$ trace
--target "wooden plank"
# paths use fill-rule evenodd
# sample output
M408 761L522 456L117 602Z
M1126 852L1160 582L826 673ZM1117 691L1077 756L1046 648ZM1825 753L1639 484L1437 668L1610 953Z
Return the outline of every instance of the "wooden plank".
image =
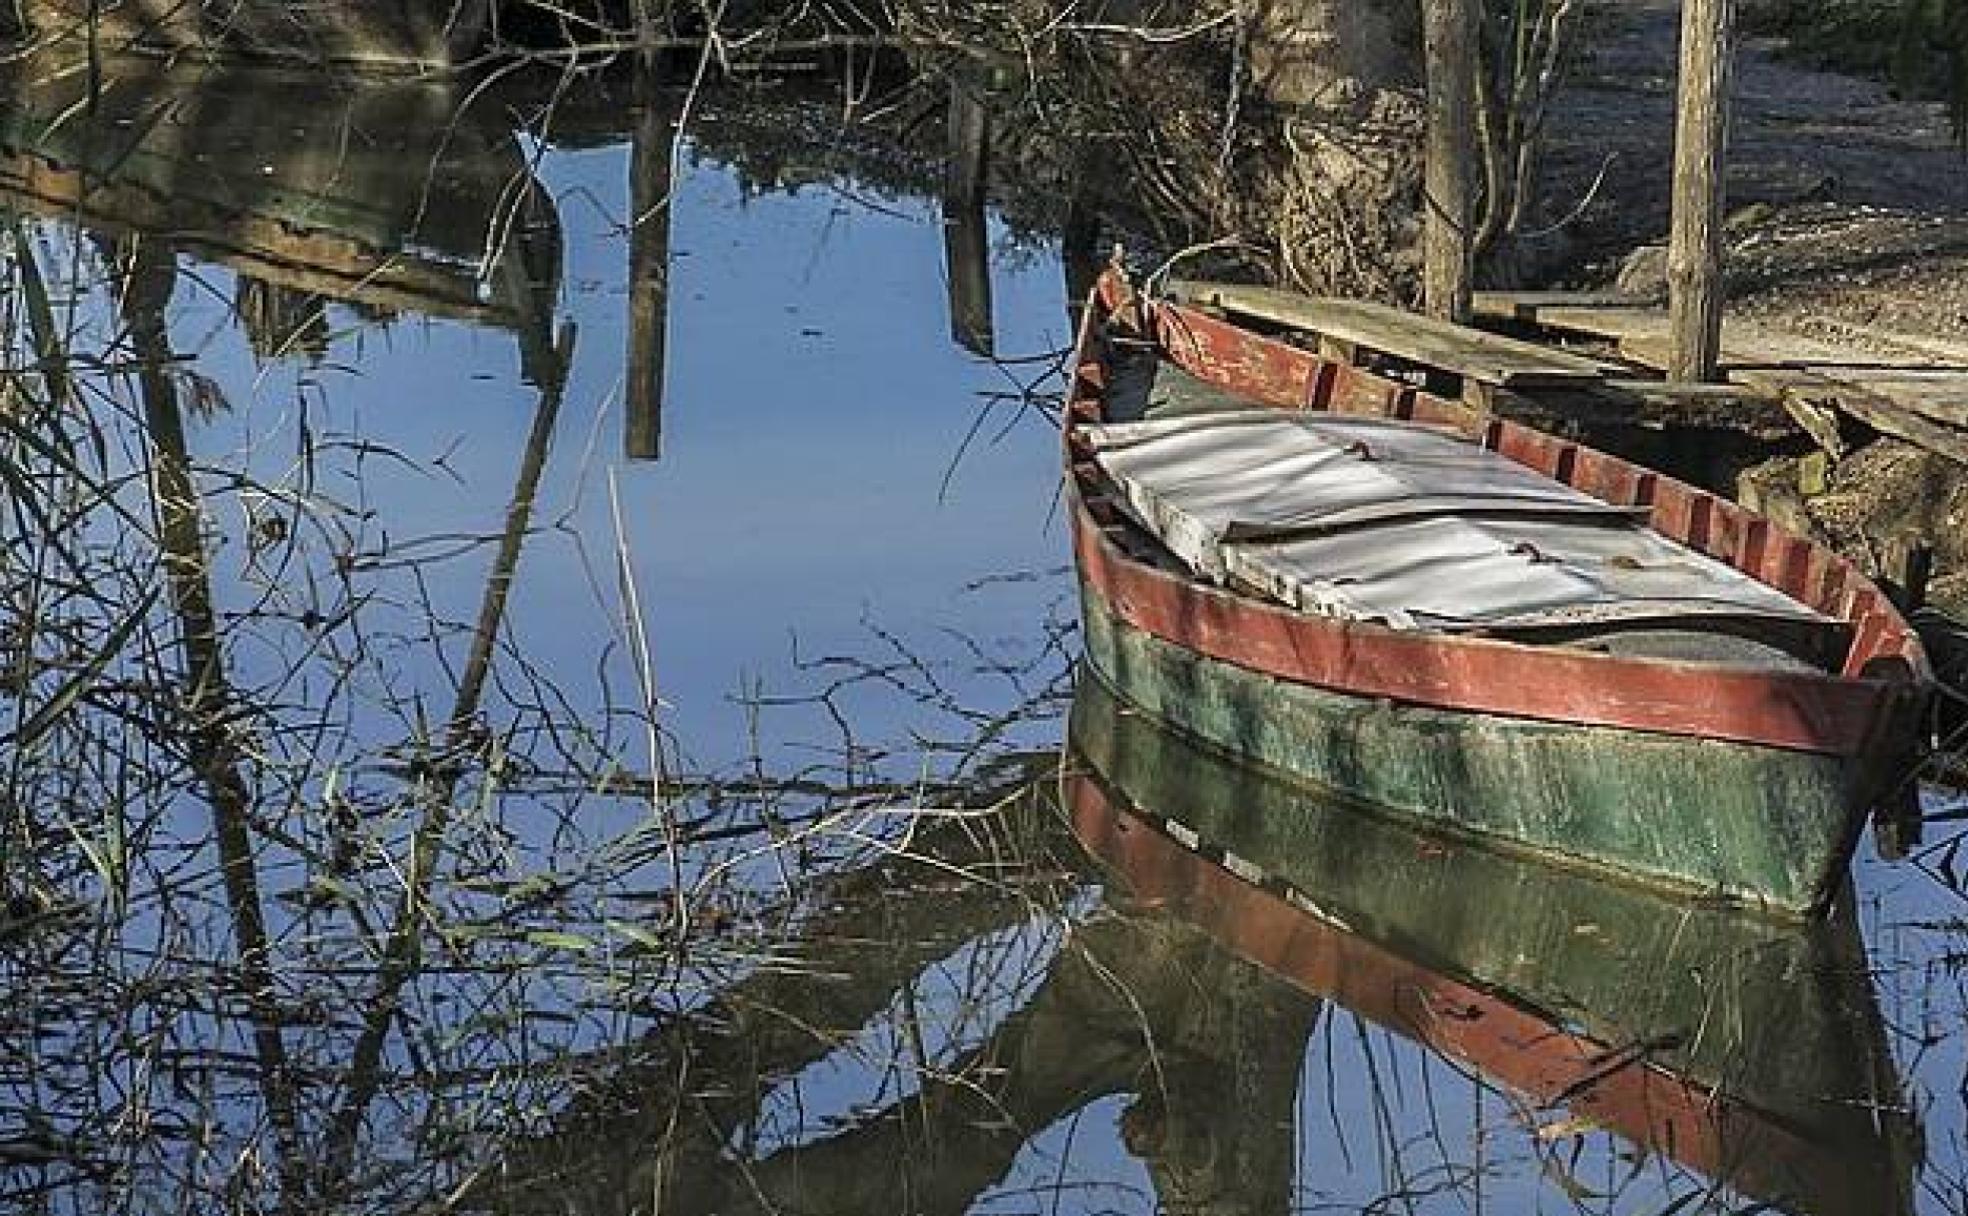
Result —
M1927 420L1950 427L1968 428L1968 373L1949 369L1894 368L1890 369L1821 365L1812 365L1806 370L1822 379L1841 385L1847 385L1902 407Z
M1369 302L1309 297L1274 289L1212 283L1172 282L1167 291L1177 299L1316 333L1327 339L1353 345L1499 387L1524 387L1541 383L1560 384L1594 380L1623 371L1618 365L1433 319Z
M1938 422L1905 408L1903 403L1863 391L1855 386L1839 385L1834 399L1838 408L1879 432L1899 438L1963 464L1968 464L1968 431Z
M1657 304L1651 299L1617 291L1601 292L1538 291L1484 291L1475 293L1473 300L1474 314L1481 319L1502 322L1537 322L1543 310L1560 307L1595 309L1653 309Z
M1834 457L1843 457L1850 448L1835 409L1838 388L1808 374L1779 367L1748 368L1735 361L1724 365L1729 382L1777 403L1822 448ZM1672 355L1668 319L1661 309L1609 308L1562 305L1538 310L1537 317L1542 325L1617 341L1621 354L1644 366L1665 371ZM1725 327L1725 350L1739 355L1765 337L1733 322ZM1814 353L1789 345L1789 354ZM1763 346L1777 345L1775 338Z
M1833 345L1740 322L1725 325L1723 370L1731 382L1747 386L1782 402L1802 426L1832 455L1843 455L1848 446L1827 410L1836 409L1874 429L1968 462L1968 371L1898 362L1871 363ZM1643 365L1665 370L1670 357L1667 316L1657 310L1569 306L1561 305L1537 309L1538 323L1566 332L1589 334L1617 342L1621 354Z
M1769 370L1760 372L1734 373L1741 383L1748 384L1773 397L1825 453L1836 459L1842 459L1852 447L1837 407L1837 393L1810 375Z
M1559 303L1531 306L1532 319L1541 327L1561 333L1592 337L1617 344L1622 356L1664 372L1670 364L1671 332L1668 313L1654 306ZM1800 362L1853 363L1852 353L1832 345L1732 319L1723 325L1722 356L1725 367Z
M1723 360L1725 369L1788 368L1839 379L1861 378L1868 384L1885 379L1904 379L1910 393L1931 392L1938 401L1957 387L1968 393L1968 361L1956 366L1932 356L1908 358L1872 358L1848 348L1753 323L1731 319L1724 327ZM1665 313L1657 307L1619 306L1558 302L1547 304L1527 303L1523 306L1528 318L1544 328L1569 334L1593 337L1618 344L1622 355L1648 367L1665 370L1668 357L1669 322ZM1951 344L1937 343L1936 355Z
M1814 316L1812 322L1862 340L1898 348L1918 357L1952 366L1959 370L1968 370L1968 343L1922 334L1912 334L1890 328L1855 323L1832 317Z
M1741 384L1691 385L1644 379L1610 379L1574 388L1545 390L1532 395L1481 386L1488 398L1486 411L1555 433L1569 424L1651 430L1703 430L1733 432L1765 442L1794 440L1801 426L1774 396Z
M1561 333L1593 337L1621 344L1630 339L1657 339L1664 342L1668 332L1667 314L1658 307L1615 306L1561 302L1553 305L1534 307L1532 319L1541 327Z
M1796 435L1797 423L1779 401L1747 385L1677 384L1665 381L1607 380L1594 393L1619 409L1632 425L1727 430L1770 438Z

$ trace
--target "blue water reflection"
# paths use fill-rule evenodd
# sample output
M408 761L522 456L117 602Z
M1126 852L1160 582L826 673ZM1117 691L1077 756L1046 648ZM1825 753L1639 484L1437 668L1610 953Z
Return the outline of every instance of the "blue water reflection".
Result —
M628 211L624 148L546 153L537 168L562 217L567 257L561 315L577 328L571 374L513 596L506 645L532 667L579 678L628 645L621 550L649 639L666 730L705 768L751 758L753 727L742 698L800 694L812 683L794 662L841 655L896 659L877 629L957 685L952 695L978 710L1004 698L1003 681L966 673L980 658L1020 661L1067 589L1054 510L1056 435L1043 412L1012 395L1044 366L1005 370L960 351L947 337L939 208L908 198L870 206L824 186L752 196L731 169L692 159L674 201L664 458L652 463L621 457L627 276L622 223ZM243 466L269 484L293 485L300 430L359 448L311 471L318 491L365 513L358 550L370 564L453 553L422 571L430 608L447 621L471 620L491 553L464 543L498 529L535 407L510 334L412 316L377 322L332 309L334 338L318 359L258 363L225 315L235 291L225 270L200 269L207 290L178 292L171 327L235 405L195 428L195 458L216 467ZM1041 246L1020 247L999 229L1000 349L1039 356L1066 346L1066 311L1057 260ZM776 761L798 745L839 745L812 715L778 713L758 740ZM912 709L872 696L851 707L856 729L872 745L907 733ZM421 687L441 687L442 672L411 667L400 674Z

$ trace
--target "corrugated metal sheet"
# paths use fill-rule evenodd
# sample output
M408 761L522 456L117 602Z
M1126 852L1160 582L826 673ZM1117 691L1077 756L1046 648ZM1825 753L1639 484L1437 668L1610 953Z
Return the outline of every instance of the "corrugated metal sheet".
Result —
M1234 581L1304 611L1377 621L1412 629L1563 629L1637 622L1751 618L1816 626L1835 623L1777 591L1643 527L1633 511L1609 506L1448 432L1398 422L1250 410L1089 428L1096 457L1142 522L1193 568L1219 581Z

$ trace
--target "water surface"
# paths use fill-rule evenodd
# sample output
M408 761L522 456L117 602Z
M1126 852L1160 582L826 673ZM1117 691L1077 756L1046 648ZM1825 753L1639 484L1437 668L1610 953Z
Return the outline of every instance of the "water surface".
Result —
M1074 676L1074 591L1056 497L1056 393L1070 319L1060 238L996 208L978 218L990 287L987 334L938 190L942 166L910 148L788 140L834 112L796 92L707 94L672 143L681 99L659 93L558 127L532 97L421 86L324 91L269 77L142 66L119 71L91 111L62 72L18 73L0 183L12 221L8 325L6 633L5 1052L0 1054L0 1193L22 1210L1026 1212L1950 1212L1962 1207L1960 901L1949 822L1918 866L1862 862L1848 915L1807 936L1447 848L1270 784L1151 729Z

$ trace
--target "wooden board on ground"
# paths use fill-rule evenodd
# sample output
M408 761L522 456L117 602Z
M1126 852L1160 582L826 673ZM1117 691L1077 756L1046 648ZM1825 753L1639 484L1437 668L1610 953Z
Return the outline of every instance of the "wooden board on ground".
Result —
M1897 367L1886 369L1837 365L1814 365L1809 370L1824 379L1866 390L1873 395L1906 407L1930 421L1957 428L1968 428L1968 372L1946 368Z
M1476 292L1473 298L1474 314L1481 319L1499 322L1537 322L1541 310L1557 306L1617 309L1650 309L1657 306L1657 300L1622 292L1508 291Z
M1744 322L1724 323L1722 372L1731 382L1753 388L1783 402L1800 424L1828 451L1841 456L1846 446L1833 409L1875 429L1968 464L1968 368L1914 359L1873 359L1844 348ZM1658 309L1557 301L1528 306L1535 323L1558 332L1593 336L1616 343L1621 355L1647 367L1665 369L1670 345L1667 314Z
M1968 371L1968 343L1924 334L1912 334L1884 327L1859 324L1832 317L1813 317L1813 322L1838 332L1851 335L1860 340L1897 349L1910 355Z
M1594 381L1627 370L1614 363L1553 349L1363 301L1308 297L1280 290L1227 284L1177 281L1170 284L1167 292L1178 300L1315 333L1326 340L1439 369L1487 386L1519 389Z

